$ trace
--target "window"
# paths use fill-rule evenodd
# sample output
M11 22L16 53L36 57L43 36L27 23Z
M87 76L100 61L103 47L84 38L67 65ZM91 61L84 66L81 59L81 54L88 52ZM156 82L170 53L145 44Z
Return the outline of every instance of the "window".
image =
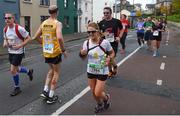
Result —
M24 3L32 3L32 0L24 0Z
M85 11L89 11L87 10L88 8L88 3L86 1L85 6Z
M69 16L64 16L64 27L69 27Z
M29 16L25 16L24 19L26 32L27 30L29 33L30 36L31 34L30 25L31 25L30 21L31 17Z
M74 4L73 2L75 9L77 9L77 0L74 0Z
M64 0L64 8L67 8L68 6L68 0Z
M48 16L40 16L41 20L41 23L50 17Z
M40 0L40 5L47 6L51 5L50 4L50 0Z
M16 0L5 0L5 2L16 2Z
M32 2L32 0L24 0L24 2Z

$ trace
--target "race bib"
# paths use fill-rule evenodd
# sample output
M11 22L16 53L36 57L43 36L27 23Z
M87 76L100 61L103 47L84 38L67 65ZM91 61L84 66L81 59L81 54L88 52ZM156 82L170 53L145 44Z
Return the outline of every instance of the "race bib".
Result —
M114 42L115 41L114 34L110 34L105 36L106 40L108 40L110 42Z
M43 51L44 53L48 53L52 54L54 51L54 46L52 38L50 34L45 34L44 37L44 42Z
M54 50L54 44L44 44L43 51L44 53L48 53L52 54Z
M159 34L159 32L158 31L154 31L153 34L153 36L158 36Z
M102 65L98 64L95 64L91 63L89 64L88 65L88 72L94 74L103 74L104 67Z

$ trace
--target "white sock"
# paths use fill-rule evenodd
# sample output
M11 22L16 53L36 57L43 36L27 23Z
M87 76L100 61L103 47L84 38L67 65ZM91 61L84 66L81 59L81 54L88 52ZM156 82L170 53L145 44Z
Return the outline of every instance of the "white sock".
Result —
M45 85L44 87L44 91L48 92L49 88L48 90L48 85Z
M54 90L50 90L49 94L49 98L50 96L52 98L54 95Z

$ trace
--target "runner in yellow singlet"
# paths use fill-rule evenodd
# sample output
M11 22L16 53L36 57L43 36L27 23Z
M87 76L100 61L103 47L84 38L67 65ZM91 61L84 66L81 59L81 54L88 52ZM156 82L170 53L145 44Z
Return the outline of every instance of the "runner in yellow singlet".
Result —
M67 57L66 52L64 47L64 43L62 33L62 23L57 20L58 10L57 6L55 5L51 5L49 8L49 12L50 16L48 19L43 22L37 31L33 39L38 39L36 40L40 43L42 43L43 49L43 54L45 58L45 63L48 63L50 68L47 75L45 84L44 89L41 95L41 97L46 98L48 104L50 104L54 103L58 100L58 96L54 95L55 88L57 84L57 82L59 78L60 72L60 63L62 60L61 58L62 54L66 57ZM50 88L49 90L49 86L50 84ZM43 37L42 38L42 39L39 38Z

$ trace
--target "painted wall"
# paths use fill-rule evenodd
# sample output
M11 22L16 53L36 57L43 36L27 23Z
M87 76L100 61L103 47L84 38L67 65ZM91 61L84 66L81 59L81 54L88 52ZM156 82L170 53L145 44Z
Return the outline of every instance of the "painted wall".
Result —
M37 30L39 27L41 23L41 16L49 16L48 12L48 8L49 6L40 5L40 0L31 0L31 2L24 2L24 0L20 0L20 24L24 26L25 26L25 16L30 16L30 29L31 35L34 35ZM57 0L50 0L50 5L55 5L57 4Z
M78 29L77 24L77 0L57 0L57 5L59 9L59 11L58 20L62 22L61 23L63 24L63 34L69 34L77 32L77 27ZM65 22L66 17L68 17L68 21L66 20ZM67 4L64 3L68 2L67 3ZM67 7L64 6L67 5Z

